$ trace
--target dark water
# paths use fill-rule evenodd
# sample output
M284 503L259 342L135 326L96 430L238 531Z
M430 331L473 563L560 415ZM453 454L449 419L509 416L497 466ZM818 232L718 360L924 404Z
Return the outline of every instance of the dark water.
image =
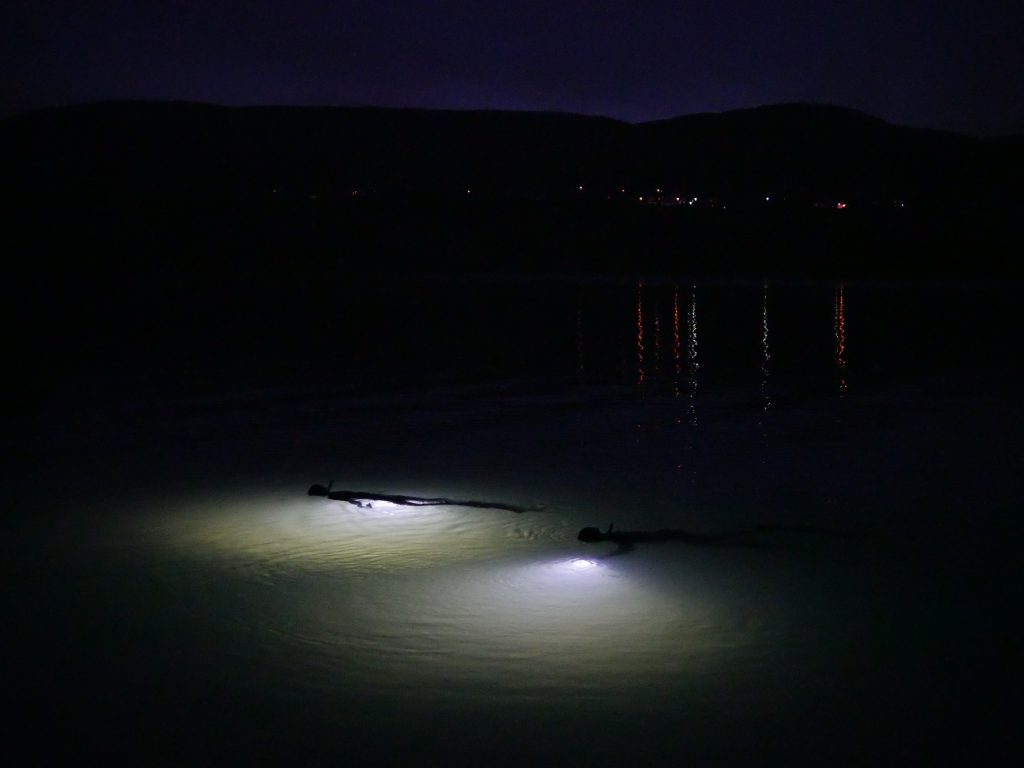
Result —
M1016 286L876 284L475 280L369 283L240 310L203 310L96 344L87 363L55 384L25 443L4 541L15 736L33 725L47 735L30 743L40 761L58 752L182 761L266 758L283 761L647 764L919 760L957 763L1009 754L1016 739L1011 668L1021 649L1012 629L1021 597L1019 500L1024 463ZM308 484L330 480L351 489L544 505L526 514L462 507L359 507L304 495ZM580 527L612 523L620 530L754 531L723 547L652 542L616 556L614 545L577 542Z

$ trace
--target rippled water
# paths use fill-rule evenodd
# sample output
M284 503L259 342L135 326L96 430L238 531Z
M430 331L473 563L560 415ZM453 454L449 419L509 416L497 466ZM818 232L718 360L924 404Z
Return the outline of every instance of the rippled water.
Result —
M302 357L260 373L241 367L197 389L184 372L151 366L135 378L95 372L67 385L38 419L34 458L5 540L5 559L13 573L14 663L23 711L87 754L139 752L167 759L262 757L305 760L662 763L695 760L949 759L1009 745L1011 719L1002 669L1014 657L1008 631L1021 582L1004 544L1017 532L1021 422L1008 290L816 285L698 286L655 284L485 285L474 289L494 299L464 309L465 335L451 336L431 305L408 308L416 339L397 333L388 306L356 312L372 338L319 358L314 378ZM733 545L641 544L628 554L575 540L580 527L612 523L620 530L752 531L760 523L789 529L743 535ZM544 506L526 514L457 506L365 508L304 494L308 484L333 479L338 487ZM489 306L531 308L497 321Z

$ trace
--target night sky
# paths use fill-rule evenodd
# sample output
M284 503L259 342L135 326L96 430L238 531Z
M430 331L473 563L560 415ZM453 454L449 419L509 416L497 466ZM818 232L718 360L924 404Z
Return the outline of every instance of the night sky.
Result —
M555 110L601 114L634 121L792 101L822 101L857 108L895 122L983 134L1024 133L1024 3L956 0L872 0L844 3L801 0L719 0L715 2L596 0L585 2L482 0L466 1L310 0L163 0L157 4L129 0L5 0L0 11L0 116L40 106L125 98L198 100L224 104L372 105L414 107Z

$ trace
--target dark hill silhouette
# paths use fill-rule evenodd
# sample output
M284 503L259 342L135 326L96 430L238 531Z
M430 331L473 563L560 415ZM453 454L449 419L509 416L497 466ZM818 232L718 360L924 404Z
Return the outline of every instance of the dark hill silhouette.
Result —
M96 291L127 298L140 307L203 299L219 309L230 295L251 309L287 282L296 295L333 290L353 272L535 271L830 276L1007 273L1017 260L1024 149L1022 137L981 138L898 126L844 107L792 104L634 124L599 117L554 113L410 110L378 108L230 107L181 102L112 102L34 111L0 121L0 224L6 252L20 254L33 282L10 286L16 300L30 295L62 309L84 305Z
M358 273L510 272L725 275L956 277L1012 274L1019 256L1023 138L984 139L896 126L854 111L831 106L795 104L634 124L597 117L550 113L425 111L369 108L222 107L202 104L120 102L41 110L0 120L0 242L11 266L4 297L24 380L33 397L44 397L46 383L78 369L146 363L175 369L180 361L258 358L261 334L243 332L258 325L293 344L317 310L347 301Z
M466 192L521 195L554 189L560 191L589 167L601 167L626 127L611 120L554 114L502 112L459 112L365 108L222 107L185 103L114 103L41 111L10 119L0 124L0 147L9 173L28 186L99 186L105 190L140 189L159 195L171 193L267 193L274 189L301 194L406 193L447 195Z
M853 110L825 105L795 104L690 116L642 124L629 124L605 118L553 113L406 110L375 108L222 107L195 103L114 102L35 111L0 121L0 161L6 188L54 194L151 197L285 194L335 196L352 194L454 196L472 194L531 199L567 199L580 193L602 198L618 194L651 196L658 187L667 194L709 196L740 202L766 196L802 202L849 200L886 204L894 200L935 203L954 199L973 205L995 205L1014 192L1013 182L1024 166L1020 140L988 139L895 126Z
M850 109L826 105L796 104L684 117L637 126L644 139L638 146L646 148L638 167L651 168L670 178L692 178L695 186L708 187L726 196L754 192L777 197L788 195L804 200L919 201L940 202L953 197L973 203L998 199L992 192L1007 189L1009 180L994 159L999 153L994 143L973 137L890 125L881 120ZM1022 157L1018 154L1011 161L1019 166ZM965 197L965 184L971 193Z

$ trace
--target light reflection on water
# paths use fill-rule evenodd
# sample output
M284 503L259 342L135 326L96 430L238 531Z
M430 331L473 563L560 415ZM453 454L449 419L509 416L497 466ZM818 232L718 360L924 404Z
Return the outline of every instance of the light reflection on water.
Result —
M387 507L368 509L317 499L289 499L283 494L276 498L193 499L144 518L139 541L176 553L170 562L204 582L204 589L224 589L225 600L211 599L217 610L198 619L235 628L247 638L231 651L248 657L265 678L264 686L290 696L317 691L329 697L350 691L427 701L457 691L461 701L566 695L625 701L638 685L663 685L666 675L687 676L706 669L722 642L721 618L706 589L680 590L666 582L669 576L632 567L622 558L604 558L574 542L574 527L539 515L517 517L455 507ZM182 574L168 571L163 578L180 582ZM708 574L694 571L699 583Z
M846 343L845 285L841 284L836 288L834 317L835 353L834 351L835 362L838 378L838 391L841 396L845 396L848 390L847 378Z
M644 384L646 377L645 359L644 328L643 289L643 283L639 282L637 286L636 335L637 381L638 385Z
M371 508L281 492L243 499L223 496L183 500L180 507L150 520L151 533L169 545L183 548L192 553L247 558L254 564L272 564L301 571L347 571L368 572L384 569L390 571L421 568L480 556L482 552L500 549L507 550L527 540L509 513L489 513L473 519L460 508L448 506L406 506L376 501Z
M771 400L768 385L769 381L771 357L769 343L768 308L768 284L766 280L763 285L762 314L762 328L761 381L761 388L762 410L767 411L771 405Z
M692 425L697 426L698 420L696 402L698 383L698 372L700 366L697 349L698 344L697 323L696 286L691 286L691 299L688 314L688 385L689 389L688 400L688 408L689 420Z
M679 299L679 291L678 286L674 286L673 293L672 325L673 329L673 395L678 398L680 394L681 362L680 310Z
M990 680L968 651L988 646L966 630L1003 613L982 608L978 559L960 546L964 532L984 529L1017 499L1019 398L993 401L921 373L986 366L989 348L962 343L974 313L948 313L950 336L913 334L915 311L891 318L901 302L857 288L854 356L847 362L846 288L772 285L770 338L767 284L740 291L702 284L699 352L695 286L630 283L616 288L615 301L595 301L530 335L523 378L495 388L474 380L381 394L368 379L350 389L331 389L329 371L308 364L308 389L262 391L250 399L147 401L109 409L103 422L86 401L77 422L54 409L52 442L61 444L30 494L45 523L26 523L40 541L11 548L34 590L24 602L40 615L32 641L60 681L91 700L94 685L108 681L104 702L158 701L149 681L193 679L198 700L267 702L274 716L241 730L248 736L315 699L333 728L335 711L372 698L401 725L382 729L386 741L403 732L409 702L419 713L457 705L480 711L444 722L463 738L499 718L509 700L569 718L579 702L600 733L595 751L619 764L619 718L658 723L665 743L691 749L676 727L684 720L709 743L757 746L783 723L795 734L834 702L831 734L844 734L849 713L903 738L889 723L937 702L971 701L944 680ZM774 534L750 548L640 547L623 558L576 542L579 527L613 522L621 529L694 528L711 532L769 523L887 533L888 539ZM522 514L454 507L355 506L305 496L305 487L344 470L351 485L386 492L548 504L546 512ZM130 727L156 724L191 708L185 697L126 717ZM464 370L427 343L428 369ZM535 351L536 340L559 337L566 343L551 356ZM97 628L74 657L63 646ZM216 703L208 705L211 733L222 730ZM77 515L89 534L67 543ZM573 381L571 391L557 379L558 359ZM141 504L120 499L144 484ZM921 358L919 343L931 340L931 357ZM747 728L760 713L767 727ZM194 489L175 498L170 487Z

